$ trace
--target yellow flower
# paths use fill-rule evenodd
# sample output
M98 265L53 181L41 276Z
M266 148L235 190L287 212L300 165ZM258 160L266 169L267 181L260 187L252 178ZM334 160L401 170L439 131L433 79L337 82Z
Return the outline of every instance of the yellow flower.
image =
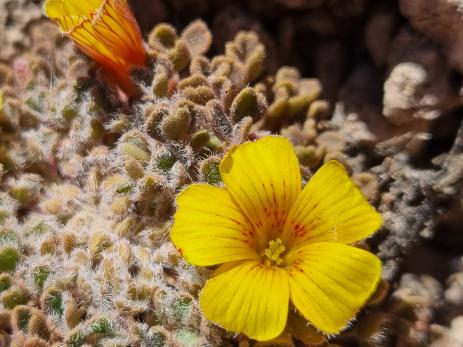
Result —
M141 66L145 64L145 51L142 38L136 21L128 5L126 0L46 0L44 7L44 14L59 25L63 33L74 41L84 53L100 64L105 72L105 77L111 82L117 83L128 94L133 93L133 87L129 77L130 69L135 66Z
M171 233L172 241L187 261L194 265L207 266L222 264L203 288L200 298L200 305L206 317L231 331L243 333L256 340L269 340L281 334L286 324L290 299L297 310L312 324L324 333L331 334L341 331L365 303L376 288L381 276L381 261L371 253L348 245L370 236L382 223L381 217L353 184L342 165L332 160L321 166L302 191L299 164L291 144L284 137L268 136L256 141L243 144L230 151L220 163L220 172L226 188L202 184L193 184L180 193L177 199L178 207Z

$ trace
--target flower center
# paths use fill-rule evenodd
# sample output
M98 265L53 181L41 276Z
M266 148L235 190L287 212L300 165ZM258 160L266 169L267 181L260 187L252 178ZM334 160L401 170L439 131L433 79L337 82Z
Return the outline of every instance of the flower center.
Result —
M286 248L283 243L281 239L277 238L277 239L269 241L268 246L261 254L261 257L264 263L264 265L269 266L274 266L272 265L280 266L283 262L282 254L285 252Z

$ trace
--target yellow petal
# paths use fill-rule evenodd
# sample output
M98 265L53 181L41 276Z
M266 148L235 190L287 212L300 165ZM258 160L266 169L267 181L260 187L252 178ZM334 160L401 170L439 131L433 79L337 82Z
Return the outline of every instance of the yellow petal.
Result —
M329 334L337 333L343 329L365 303L375 290L380 280L381 274L381 262L375 255L360 249L338 243L318 243L308 245L290 253L287 260L292 264L287 269L290 279L291 300L302 315L312 324L320 330Z
M248 142L234 148L225 156L220 165L220 172L227 189L233 198L251 222L258 233L265 235L260 242L259 248L265 247L269 239L276 238L281 231L288 212L295 201L301 190L301 179L298 161L293 148L289 141L283 137L277 136L268 136L253 142Z
M44 5L43 11L45 15L51 19L53 19L65 16L88 16L90 12L98 8L104 0L79 1L59 0L47 0Z
M178 206L171 232L171 240L188 262L195 265L206 266L246 259L257 259L258 256L253 247L253 232L252 227L230 197L225 189L204 184L193 184L179 194L176 201Z
M229 331L240 332L253 339L261 341L273 339L282 333L287 321L289 298L289 291L288 276L282 268L265 266L256 261L245 261L239 265L207 281L200 297L200 305L203 312L208 319L219 324Z
M283 241L288 245L319 242L337 242L349 244L368 237L379 228L382 222L381 216L368 202L357 187L352 182L343 166L338 161L329 161L320 168L309 181L292 208L285 223Z

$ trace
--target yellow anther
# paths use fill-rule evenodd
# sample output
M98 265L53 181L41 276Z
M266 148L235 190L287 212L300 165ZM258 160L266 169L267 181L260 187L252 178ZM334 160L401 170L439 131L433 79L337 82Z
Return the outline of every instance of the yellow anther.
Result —
M269 241L268 246L261 255L263 259L265 265L268 266L276 265L278 266L282 264L283 260L281 256L285 251L286 249L281 239L277 238L277 239Z

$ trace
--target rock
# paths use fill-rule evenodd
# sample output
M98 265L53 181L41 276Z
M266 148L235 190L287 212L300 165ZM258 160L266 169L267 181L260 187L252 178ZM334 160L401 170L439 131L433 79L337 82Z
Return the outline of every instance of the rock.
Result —
M434 277L426 275L416 275L408 273L402 275L400 282L399 288L394 294L406 300L420 305L438 307L442 296L442 288L439 282Z
M408 18L413 27L443 46L447 54L447 57L451 66L459 70L463 74L463 8L461 0L399 0L401 14Z
M433 159L433 164L441 167L441 171L433 188L437 192L452 195L456 195L462 191L463 173L463 120L458 131L453 145L449 152L441 155Z
M459 272L451 275L448 280L449 284L444 294L445 300L452 305L463 305L463 273Z
M316 75L319 79L322 85L323 89L322 97L329 100L334 100L347 69L347 57L348 53L345 46L339 41L326 41L317 48L315 67Z
M421 35L408 28L404 27L393 41L389 58L389 74L384 85L383 113L393 124L400 125L412 122L416 119L433 120L462 102L457 86L453 86L451 70L438 48L427 39Z
M367 23L364 34L365 44L375 65L380 66L384 65L387 61L387 56L388 56L394 31L397 25L398 19L392 12L383 11L372 16Z
M445 332L440 338L434 341L429 345L432 347L446 347L450 346L455 347L463 347L463 316L459 316L452 320L450 329Z
M276 0L276 2L288 8L295 9L300 9L315 8L320 6L326 1L324 0L314 0L310 1L304 0Z
M392 131L396 131L387 120L382 116L381 107L383 81L378 77L380 73L372 64L364 63L359 65L352 71L339 91L338 97L341 101L336 104L332 121L336 126L340 127L342 132L350 138L354 139L357 145L365 146L369 146L390 137Z
M382 275L389 280L398 274L397 259L406 254L413 246L418 234L424 227L429 220L433 205L424 194L432 184L436 174L430 170L418 170L410 166L403 155L399 154L384 160L382 164L371 169L371 171L378 179L380 187L389 187L382 191L378 208L383 218L383 234L385 238L378 244L378 256L387 264L387 271Z

